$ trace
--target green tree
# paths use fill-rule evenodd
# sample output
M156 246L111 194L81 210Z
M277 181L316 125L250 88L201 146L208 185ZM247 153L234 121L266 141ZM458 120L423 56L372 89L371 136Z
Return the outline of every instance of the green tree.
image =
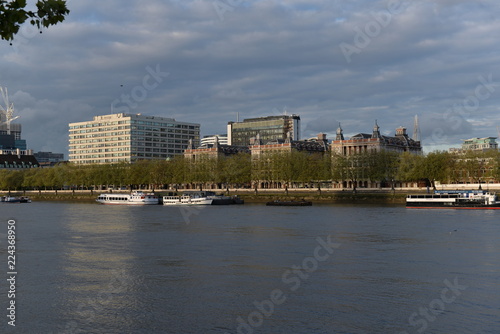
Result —
M0 169L0 189L5 190L7 190L7 177L8 179L9 170L5 169Z
M218 160L216 157L200 155L198 156L196 161L192 161L188 166L189 172L186 176L186 182L198 184L200 188L204 187L207 183L213 183L217 184L222 182L222 178L220 169L218 165Z
M381 182L385 180L393 185L394 180L397 180L398 164L400 158L400 154L396 152L392 151L384 150L379 151L381 152L373 152L367 153L370 163L368 166L368 171L367 175L371 181L377 181Z
M182 183L188 182L186 177L188 164L185 157L181 155L177 156L176 156L171 160L169 162L169 167L171 175L171 183L174 184L175 189L177 190L179 185L184 184Z
M78 189L84 188L89 186L88 181L89 167L84 165L79 165L70 163L69 165L68 163L68 184L73 186Z
M0 175L0 183L2 187L0 188L7 190L16 190L21 188L23 184L24 176L23 172L18 170L2 170L2 172Z
M14 39L14 35L18 33L21 25L28 20L30 24L35 25L39 29L42 27L48 27L64 21L65 17L70 12L67 8L65 0L38 0L36 3L37 11L26 10L27 2L26 0L20 0L4 1L0 0L0 37L4 40L10 41Z
M227 189L231 185L238 187L241 187L251 182L251 158L250 154L246 153L238 153L228 157L223 158L220 162L220 169L222 172L222 182L226 183Z
M315 174L317 166L314 166L315 160L316 155L311 154L301 151L292 150L287 156L284 162L286 165L288 177L287 184L290 185L293 183L307 184L317 179Z
M332 175L335 180L343 182L346 181L351 181L353 185L357 184L360 180L365 179L369 177L369 159L369 155L362 153L359 153L351 155L345 156L341 154L334 154L332 161Z
M135 186L137 188L142 188L152 184L150 169L151 163L147 160L140 160L135 162L130 166L129 173L127 178L128 182L131 186Z
M282 183L287 187L296 177L296 170L294 167L292 155L295 156L293 150L292 152L280 151L270 153L269 158L270 177L270 181L278 183Z
M22 186L25 188L34 188L36 183L38 168L31 168L29 169L24 171L24 177Z
M342 183L348 179L347 171L348 165L348 157L342 154L334 153L332 153L331 174L332 179Z
M433 187L435 190L435 181L448 182L451 176L453 168L454 160L452 156L447 152L436 151L428 154L423 161L421 169L422 175L430 180Z
M495 150L491 150L488 154L489 161L488 166L488 172L487 176L491 178L495 181L496 181L500 180L500 152Z
M163 187L164 184L168 183L168 162L164 160L153 160L149 162L149 170L151 183L153 184L153 189Z
M423 173L423 165L425 158L423 155L416 155L409 152L403 152L399 157L397 164L396 180L405 181L411 181L415 182L421 179L425 178L425 175Z

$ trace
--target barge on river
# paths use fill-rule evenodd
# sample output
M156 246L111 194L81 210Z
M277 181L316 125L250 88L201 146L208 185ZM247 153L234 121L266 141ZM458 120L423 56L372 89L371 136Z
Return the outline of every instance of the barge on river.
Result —
M266 203L266 206L312 206L312 202L310 201L301 200L299 201L291 200L287 201L279 200L275 200Z
M498 199L496 194L481 190L450 190L444 191L437 191L433 194L408 195L406 199L406 208L442 208L465 209L500 209L500 202Z

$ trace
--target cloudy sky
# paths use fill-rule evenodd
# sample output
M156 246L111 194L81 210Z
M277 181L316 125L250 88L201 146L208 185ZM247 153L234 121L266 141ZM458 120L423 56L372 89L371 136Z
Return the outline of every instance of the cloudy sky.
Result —
M412 136L414 116L418 114L422 142L426 152L460 146L462 138L498 136L500 95L500 2L496 0L387 0L383 1L291 0L159 0L135 1L125 0L83 1L69 0L68 5L71 12L64 23L38 32L28 25L23 27L12 46L0 40L0 86L7 87L29 147L35 150L68 153L68 123L89 120L95 115L124 112L171 117L181 121L201 123L202 135L226 132L226 122L245 118L292 113L301 115L303 139L324 131L332 139L340 121L346 136L371 131L376 119L384 135L393 135L397 126L405 126Z

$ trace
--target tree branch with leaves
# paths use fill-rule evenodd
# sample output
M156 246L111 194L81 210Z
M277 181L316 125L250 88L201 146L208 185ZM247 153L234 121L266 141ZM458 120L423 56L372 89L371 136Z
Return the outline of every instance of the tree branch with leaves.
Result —
M48 27L64 21L65 18L69 13L65 0L38 0L36 3L36 11L26 10L27 2L26 0L22 0L4 1L0 0L0 36L3 40L12 41L19 30L22 24L29 20L29 23L35 26L39 29Z

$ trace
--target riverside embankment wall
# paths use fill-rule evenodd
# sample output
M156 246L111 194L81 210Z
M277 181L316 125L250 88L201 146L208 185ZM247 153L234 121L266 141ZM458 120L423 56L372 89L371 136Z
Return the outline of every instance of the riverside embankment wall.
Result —
M284 189L231 189L228 190L230 195L237 195L244 199L247 203L256 202L263 202L278 199L285 199L298 200L302 199L319 202L332 203L404 203L407 194L420 193L425 193L433 190L425 188L396 188L393 190L389 188L359 188L355 191L352 189L335 189L325 188L320 190L316 188ZM106 190L36 190L32 191L10 191L10 194L14 196L28 196L34 200L49 201L83 201L94 202L99 194L110 192ZM479 184L437 184L436 190L474 190L479 188ZM494 192L500 192L500 184L481 184L482 189ZM154 192L161 195L174 191L169 189L159 189ZM218 193L228 193L223 189L203 189L214 191ZM128 190L111 190L115 193L128 193ZM0 191L0 195L8 195L8 191ZM144 190L148 192L151 190Z

